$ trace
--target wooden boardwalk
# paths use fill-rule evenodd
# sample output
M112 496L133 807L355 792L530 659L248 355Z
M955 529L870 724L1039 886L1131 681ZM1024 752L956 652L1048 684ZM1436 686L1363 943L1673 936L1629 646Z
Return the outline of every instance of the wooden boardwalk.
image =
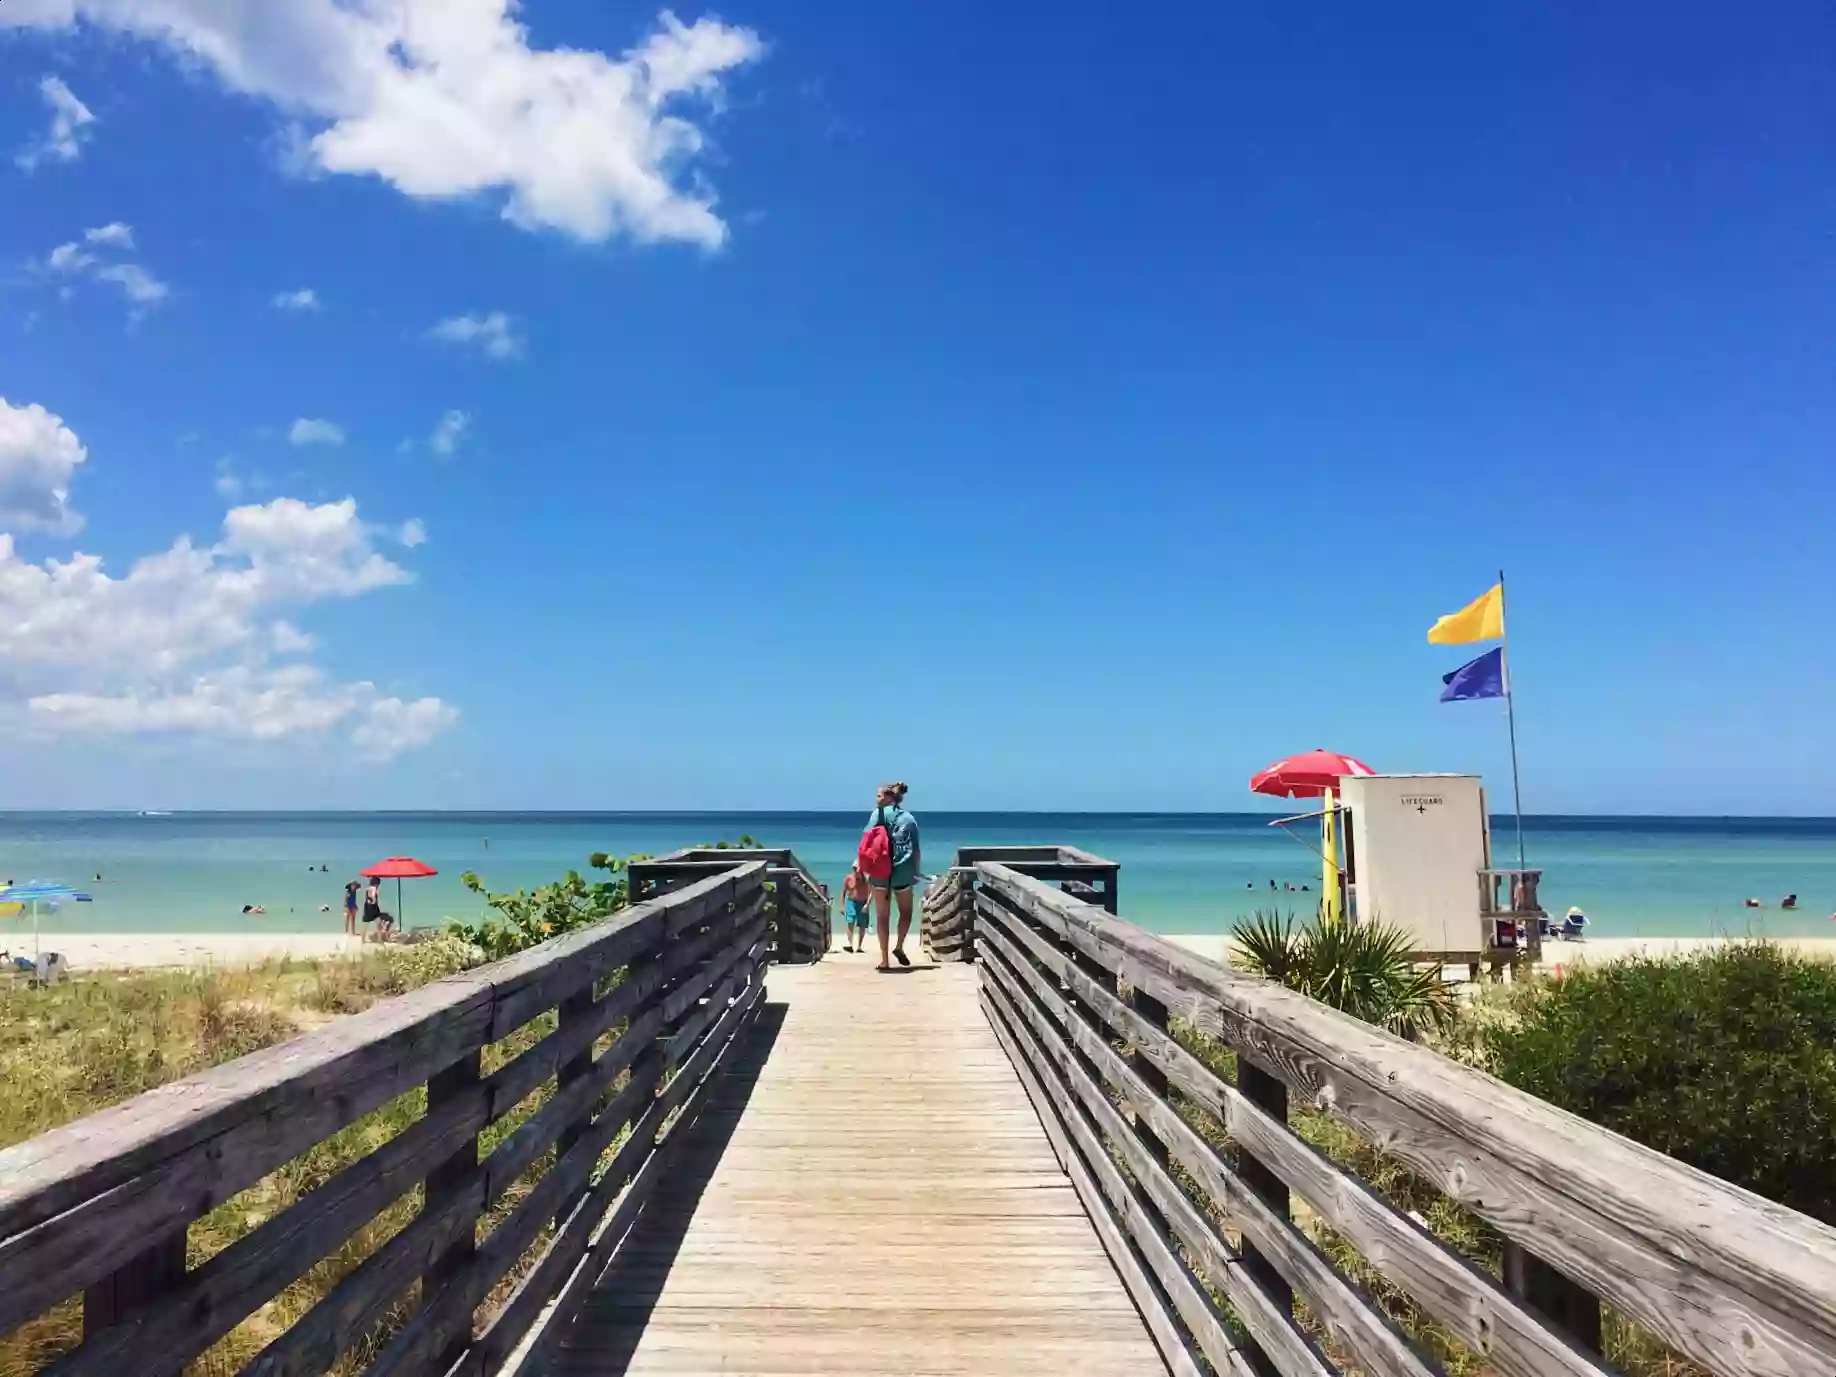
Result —
M1162 1361L1059 1164L1020 1082L978 1007L976 972L968 966L922 967L891 977L838 948L818 966L771 969L762 1014L628 1240L569 1335L558 1369L568 1377L622 1373L1081 1374L1163 1373Z

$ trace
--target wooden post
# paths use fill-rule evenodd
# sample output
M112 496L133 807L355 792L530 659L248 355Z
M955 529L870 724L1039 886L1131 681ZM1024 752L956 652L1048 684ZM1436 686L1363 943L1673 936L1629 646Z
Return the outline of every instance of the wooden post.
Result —
M1597 1297L1556 1269L1515 1243L1506 1241L1503 1258L1503 1273L1506 1290L1564 1331L1573 1342L1595 1354L1603 1354L1601 1303Z
M159 1240L105 1278L86 1289L84 1294L83 1335L85 1343L95 1339L101 1332L116 1325L137 1308L177 1289L185 1279L188 1227ZM149 1369L146 1377L179 1377L178 1367L167 1370Z
M466 1190L480 1169L476 1134L425 1177L423 1211L432 1211L438 1204ZM422 1305L426 1305L441 1287L461 1275L473 1263L477 1247L477 1230L475 1221L441 1253L423 1275L421 1283ZM430 1112L479 1085L481 1066L481 1050L474 1050L435 1075L428 1081L428 1108ZM456 1361L471 1341L471 1316L468 1311L460 1332L450 1337L437 1356L433 1370L444 1372Z
M1239 1049L1237 1056L1237 1088L1245 1098L1281 1123L1288 1122L1288 1093L1286 1083L1252 1063ZM1290 1217L1290 1190L1282 1179L1239 1143L1238 1148L1238 1173L1246 1186L1284 1219ZM1292 1315L1293 1295L1291 1287L1268 1258L1245 1237L1241 1250L1246 1272L1282 1313ZM1246 1353L1256 1371L1264 1377L1279 1377L1279 1371L1257 1345L1252 1342L1244 1344Z
M593 984L562 1000L558 1009L558 1032L564 1034L568 1029L590 1017L595 1005ZM593 1045L589 1042L580 1052L557 1068L556 1094L592 1071ZM581 1138L592 1116L593 1107L589 1106L576 1123L562 1130L557 1139L555 1154L558 1160ZM553 1223L557 1229L562 1225L590 1184L584 1180L580 1187L567 1195L558 1204Z
M1145 1083L1154 1096L1164 1101L1168 1094L1168 1080L1164 1071L1138 1048L1131 1046L1128 1065ZM1127 1002L1144 1020L1163 1032L1168 1032L1168 1012L1165 1005L1142 992L1131 988ZM1146 1124L1141 1113L1137 1111L1133 1126L1136 1135L1148 1152L1163 1169L1168 1168L1170 1158L1167 1146Z
M786 910L783 886L770 883L769 872L767 882L770 887L766 902L769 915L767 948L777 964L788 964L794 960L794 943L791 922Z

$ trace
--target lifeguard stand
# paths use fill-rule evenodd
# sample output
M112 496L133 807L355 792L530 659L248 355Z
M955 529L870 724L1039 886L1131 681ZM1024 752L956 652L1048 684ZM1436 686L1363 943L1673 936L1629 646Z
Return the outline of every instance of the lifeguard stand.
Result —
M1341 781L1342 801L1348 815L1346 868L1353 913L1358 921L1379 920L1411 935L1420 961L1469 965L1475 979L1482 964L1494 973L1526 956L1533 962L1540 955L1541 911L1536 895L1541 871L1492 869L1488 811L1482 781L1476 776L1437 774L1348 776ZM1519 932L1526 936L1526 948L1519 949Z

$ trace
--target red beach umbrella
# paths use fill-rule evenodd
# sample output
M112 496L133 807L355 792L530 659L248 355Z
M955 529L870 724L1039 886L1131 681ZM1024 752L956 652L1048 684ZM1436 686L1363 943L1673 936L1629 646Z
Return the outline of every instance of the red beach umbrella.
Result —
M1371 767L1356 758L1319 748L1277 761L1251 778L1250 787L1253 792L1280 797L1320 797L1329 789L1336 789L1340 778L1347 776L1368 776L1376 773Z
M398 903L396 919L399 926L402 916L402 901L401 880L405 878L419 878L432 876L438 873L435 868L411 857L389 857L359 872L368 878L396 878L398 882Z

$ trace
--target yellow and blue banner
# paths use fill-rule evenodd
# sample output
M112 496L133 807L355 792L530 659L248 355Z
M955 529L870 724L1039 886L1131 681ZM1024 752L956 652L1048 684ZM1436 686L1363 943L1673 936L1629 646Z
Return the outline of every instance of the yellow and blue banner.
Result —
M1503 648L1499 647L1489 651L1442 677L1446 687L1440 696L1440 701L1449 702L1502 697L1506 696Z
M1482 640L1503 638L1504 632L1504 596L1502 581L1461 610L1440 617L1429 631L1427 639L1432 644L1466 644Z

